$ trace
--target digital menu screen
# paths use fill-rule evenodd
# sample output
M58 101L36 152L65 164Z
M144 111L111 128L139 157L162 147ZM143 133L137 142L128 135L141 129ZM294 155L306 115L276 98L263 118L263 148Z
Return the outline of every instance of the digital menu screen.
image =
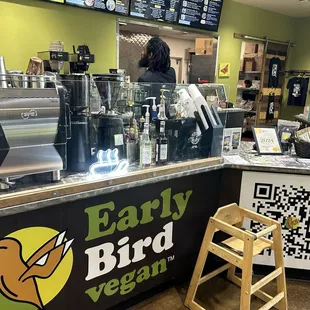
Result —
M129 5L129 1L131 0L65 0L65 3L71 5L82 7L90 9L98 10L106 12L115 13L123 15L128 15Z
M144 19L153 20L171 23L178 23L178 18L181 0L131 0L130 11L130 16L135 17L143 18Z
M184 25L192 27L216 32L218 30L223 3L223 0L181 0L181 5L179 13L179 18L178 22L180 25Z
M58 3L62 3L62 4L66 1L64 0L44 0L44 1Z

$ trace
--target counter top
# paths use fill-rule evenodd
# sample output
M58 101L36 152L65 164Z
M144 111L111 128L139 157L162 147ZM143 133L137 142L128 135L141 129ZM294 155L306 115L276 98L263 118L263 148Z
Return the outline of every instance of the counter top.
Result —
M295 156L281 155L283 156L258 156L257 152L253 151L253 143L249 142L242 142L240 151L238 155L226 156L224 158L211 158L171 164L170 165L129 172L125 175L107 178L93 179L88 173L83 174L69 175L65 177L58 183L40 183L29 185L21 184L8 193L0 193L0 216L4 216L58 204L59 202L71 201L95 196L152 183L183 177L194 174L198 174L225 168L231 168L244 170L282 173L301 174L310 174L310 160L299 159Z
M281 173L303 174L304 175L310 174L310 159L303 159L299 158L295 155L290 156L288 155L259 155L253 149L254 142L241 142L241 149L238 155L228 156L224 156L225 161L224 163L225 167L246 170L250 170Z
M134 171L119 176L103 178L92 178L88 173L82 174L70 175L63 178L59 183L37 184L26 187L22 185L15 188L8 193L0 193L0 216L6 216L11 214L18 213L54 205L68 201L72 201L109 193L130 188L152 183L159 182L190 175L202 173L223 168L223 158L210 158L171 164L164 166L147 168L142 170Z

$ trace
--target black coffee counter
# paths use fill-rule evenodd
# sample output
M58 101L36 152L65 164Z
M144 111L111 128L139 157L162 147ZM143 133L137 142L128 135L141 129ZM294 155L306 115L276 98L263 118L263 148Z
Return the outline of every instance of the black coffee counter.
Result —
M200 160L137 171L111 179L91 179L86 175L69 176L56 185L43 185L0 195L0 237L0 249L6 238L15 238L14 244L21 247L22 258L26 261L34 252L39 263L45 263L53 256L45 253L54 253L58 264L54 273L45 271L47 277L43 279L35 273L31 278L37 284L35 294L26 294L20 301L0 295L0 304L6 309L38 309L36 301L39 295L46 309L101 309L117 308L126 310L133 298L143 299L146 293L173 281L182 281L189 278L193 269L208 220L220 206L235 202L268 216L278 216L283 225L285 236L285 260L288 268L294 271L294 276L308 278L307 265L309 258L307 241L301 235L309 232L308 216L309 212L310 182L305 182L305 178L309 179L310 169L306 163L287 156L273 157L258 156L251 151L252 145L243 144L240 156L227 157L224 162L219 158ZM272 257L267 253L258 258L257 265L262 271L269 268L259 266L271 264ZM298 227L286 229L285 222L292 212L299 219ZM0 266L6 265L7 271L15 267L5 257L0 255Z

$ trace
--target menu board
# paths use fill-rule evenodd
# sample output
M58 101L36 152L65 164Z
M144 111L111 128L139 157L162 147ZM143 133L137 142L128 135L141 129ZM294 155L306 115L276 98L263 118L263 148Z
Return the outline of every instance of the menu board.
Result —
M223 2L223 0L181 0L181 6L179 14L179 24L211 31L218 31L219 24Z
M123 15L128 15L129 3L130 0L65 0L65 3L71 5L92 9L98 10L106 12L115 13Z
M62 3L62 4L66 1L64 0L43 0L49 2Z
M178 18L181 0L131 0L130 11L130 16L135 17L139 17L144 19L160 21L171 23L178 23Z

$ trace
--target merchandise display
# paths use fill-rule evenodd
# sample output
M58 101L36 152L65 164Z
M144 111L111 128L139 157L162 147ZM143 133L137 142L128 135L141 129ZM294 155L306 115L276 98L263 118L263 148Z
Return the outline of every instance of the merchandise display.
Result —
M309 78L305 78L295 77L289 80L287 84L287 88L289 92L289 95L287 104L293 106L305 106L307 95L309 82Z
M269 94L268 103L266 116L266 120L272 120L274 119L275 103L275 98L274 93L271 93Z
M284 152L288 152L290 150L291 146L291 138L295 136L296 131L300 128L300 124L299 122L295 122L284 120L279 119L278 122L278 133L280 141L281 141L282 149Z
M281 61L279 58L275 57L270 60L269 71L270 69L269 76L268 87L270 87L277 88L279 84L279 74L282 69L282 66Z

